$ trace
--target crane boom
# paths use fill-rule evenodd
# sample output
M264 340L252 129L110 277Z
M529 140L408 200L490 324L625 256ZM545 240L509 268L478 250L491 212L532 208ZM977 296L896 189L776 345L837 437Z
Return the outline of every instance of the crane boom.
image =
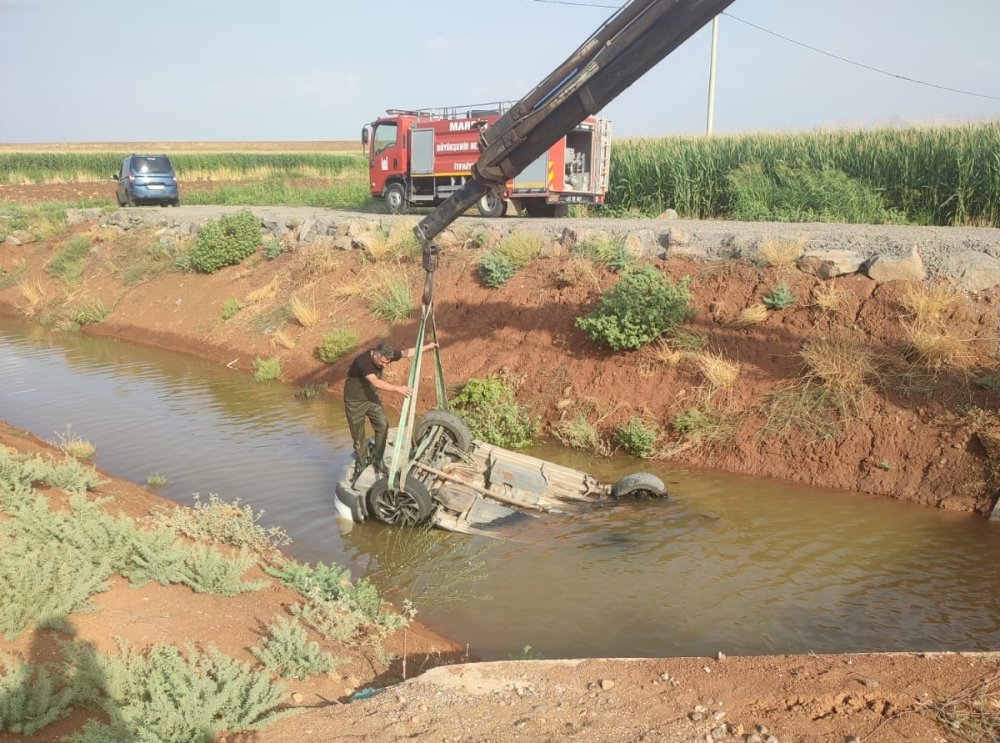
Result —
M505 183L523 170L588 116L595 114L718 14L731 4L734 0L631 0L611 17L567 59L490 127L480 130L480 156L472 168L472 178L416 225L414 232L425 252L424 269L432 272L436 262L436 251L431 245L433 239L490 190L500 191ZM425 299L430 288L425 284Z

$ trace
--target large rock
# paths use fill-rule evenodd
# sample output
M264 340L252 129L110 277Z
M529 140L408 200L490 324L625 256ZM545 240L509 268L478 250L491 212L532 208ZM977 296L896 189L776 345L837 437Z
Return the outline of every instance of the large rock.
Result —
M967 250L960 250L951 255L949 259L949 273L957 277L963 288L968 291L979 291L989 289L1000 284L1000 260L982 252Z
M288 231L284 221L273 213L266 213L261 216L261 220L263 228L271 233L275 238L280 240Z
M856 273L864 262L863 256L853 251L847 250L817 250L804 253L797 261L798 268L804 272L825 279L829 279L838 276Z
M870 278L880 283L897 280L912 281L923 281L925 277L924 265L916 247L912 247L909 256L902 257L890 256L879 254L872 257L865 266L865 272Z

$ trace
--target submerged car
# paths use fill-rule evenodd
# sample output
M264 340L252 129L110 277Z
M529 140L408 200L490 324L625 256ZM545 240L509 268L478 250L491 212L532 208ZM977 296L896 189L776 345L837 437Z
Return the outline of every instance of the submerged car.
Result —
M111 177L116 181L116 198L119 206L132 206L140 204L153 204L177 206L181 199L175 169L167 155L149 155L131 154L124 158L119 172Z
M641 499L667 496L667 489L657 476L643 472L627 475L612 485L602 483L589 474L473 439L464 421L449 411L435 410L424 415L414 427L409 466L395 484L369 467L353 482L353 461L349 462L336 486L336 509L341 518L358 523L372 519L388 524L417 525L429 522L445 530L475 534L492 534L505 523L526 513L559 513L581 507L624 498ZM393 432L384 458L387 471L393 456Z

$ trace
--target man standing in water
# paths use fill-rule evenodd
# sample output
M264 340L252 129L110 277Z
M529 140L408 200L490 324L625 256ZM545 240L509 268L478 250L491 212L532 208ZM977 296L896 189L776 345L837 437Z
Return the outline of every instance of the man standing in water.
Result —
M414 392L410 386L390 384L382 379L384 369L391 363L403 358L413 357L416 348L411 348L400 351L384 340L373 348L367 350L356 357L348 369L344 392L345 411L355 451L355 467L352 479L352 485L368 465L372 464L379 476L386 476L388 472L384 463L384 454L387 440L388 424L378 391L389 391L408 397ZM374 446L372 461L368 460L366 446L366 418L373 426ZM428 343L423 346L424 352L437 347L438 343Z

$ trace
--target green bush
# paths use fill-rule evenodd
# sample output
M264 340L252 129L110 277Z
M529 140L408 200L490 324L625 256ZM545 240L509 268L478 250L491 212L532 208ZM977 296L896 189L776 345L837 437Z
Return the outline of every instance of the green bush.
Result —
M221 319L225 321L230 319L236 315L242 308L242 305L238 299L230 298L225 301L222 307L221 314Z
M797 299L796 295L791 291L787 284L783 282L773 291L763 296L761 301L768 309L775 310L785 309L795 303Z
M334 670L338 661L328 652L321 650L318 643L308 641L306 630L297 621L279 617L277 622L268 627L268 634L262 639L262 647L252 647L250 651L267 669L285 678L303 679Z
M649 458L655 451L655 447L658 436L658 431L654 427L647 425L640 417L633 416L623 425L618 427L615 433L617 441L629 454L641 458Z
M333 363L358 346L359 339L357 334L354 330L343 328L333 328L325 334L317 350L317 356L326 363Z
M46 271L51 275L61 279L68 284L75 284L81 280L84 263L91 247L90 241L87 237L80 235L71 238L63 243L46 266Z
M50 676L44 665L35 671L30 665L0 653L0 730L20 735L31 735L68 714L75 697L75 689L63 678Z
M573 248L573 253L587 258L593 262L603 266L614 272L621 272L630 268L635 262L635 258L629 251L624 240L620 238L613 238L603 233L599 233L591 237L583 240Z
M494 250L484 254L479 263L478 268L479 277L486 286L492 288L497 288L507 282L515 274L517 270L509 257L502 252Z
M265 241L263 247L263 255L266 260L273 260L279 257L284 252L285 247L281 241L273 238Z
M503 378L493 376L482 379L473 378L467 381L451 402L456 411L461 413L473 436L498 446L514 449L523 448L532 445L540 422L524 408L516 402L512 388Z
M283 365L280 357L272 357L267 359L255 358L253 365L253 376L255 381L262 382L276 379L280 377Z
M194 247L188 256L188 263L195 270L201 273L213 273L224 267L237 264L256 251L261 242L259 219L246 209L234 215L225 215L218 220L206 224L198 233Z
M676 284L651 267L644 266L623 275L616 286L602 296L598 306L593 312L577 319L576 323L592 340L616 350L637 349L655 340L663 334L690 320L694 313L691 303L692 297L687 276Z

